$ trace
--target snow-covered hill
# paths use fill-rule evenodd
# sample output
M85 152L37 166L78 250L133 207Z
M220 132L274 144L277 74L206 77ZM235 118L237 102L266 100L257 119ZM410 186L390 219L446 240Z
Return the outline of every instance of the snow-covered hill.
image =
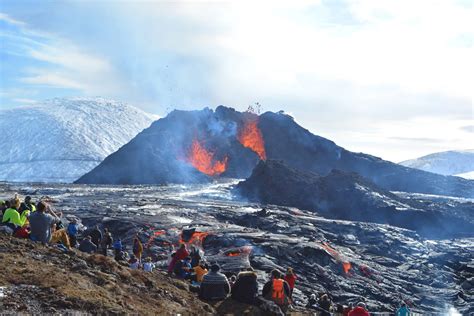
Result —
M402 165L409 167L423 170L444 175L455 175L470 179L474 178L474 149L469 150L457 151L449 151L430 154L419 158L401 162Z
M0 142L1 146L0 163L0 181L51 182L72 182L95 167L107 156L128 142L140 132L151 124L157 117L125 104L116 101L100 98L62 98L49 100L40 104L8 110L0 110Z

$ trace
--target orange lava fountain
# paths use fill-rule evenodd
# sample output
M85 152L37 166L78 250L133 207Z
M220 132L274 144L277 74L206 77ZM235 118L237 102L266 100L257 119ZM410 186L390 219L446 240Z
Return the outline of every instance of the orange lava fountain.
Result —
M214 153L206 150L197 139L194 139L191 148L190 152L187 159L195 168L201 172L210 176L214 176L219 175L226 170L227 166L228 157L226 157L221 161L214 161Z
M264 142L262 134L258 126L258 118L256 119L252 119L247 121L239 132L238 137L239 142L245 147L250 149L257 153L261 160L266 160L266 155Z

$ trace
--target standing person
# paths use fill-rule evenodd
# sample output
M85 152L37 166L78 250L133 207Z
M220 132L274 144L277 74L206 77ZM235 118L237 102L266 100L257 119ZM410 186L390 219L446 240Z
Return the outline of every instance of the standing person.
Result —
M295 286L295 281L297 280L297 276L296 275L291 267L288 267L284 279L288 284L290 288L290 298L292 298L293 291Z
M251 267L246 271L240 272L237 277L235 283L232 288L231 293L232 298L243 303L250 304L256 304L256 299L258 295L258 290L257 275Z
M410 316L411 313L409 308L408 307L405 302L402 302L400 307L396 312L396 316Z
M282 279L282 273L278 270L274 269L276 270L272 270L270 279L264 286L262 291L262 295L265 299L270 300L276 303L285 314L290 302L290 292L291 294L290 288L287 282Z
M312 293L314 294L311 294L306 305L306 308L315 309L317 309L317 303L316 294Z
M190 255L186 248L186 246L183 242L180 247L174 254L174 256L172 256L171 260L168 266L168 274L172 274L174 270L174 267L179 260L182 260Z
M216 263L211 266L211 271L204 276L200 288L199 297L204 300L223 300L227 297L231 290L230 285L226 276L219 272L220 268Z
M96 225L93 229L88 232L87 235L91 237L91 241L96 245L97 249L99 249L101 240L102 240L102 233L99 228L99 225Z
M136 234L133 241L133 254L135 255L139 262L141 262L141 259L143 250L143 246L138 236L138 234Z
M366 310L366 306L365 303L361 302L359 302L355 308L348 313L348 316L370 316L369 312Z
M101 250L103 255L106 256L107 256L107 249L113 246L113 238L110 232L107 228L104 228L104 236L101 242Z
M117 257L119 257L121 252L122 252L123 248L122 242L120 238L119 238L113 243L113 247L116 260L117 260L118 262Z
M67 233L72 247L75 248L77 245L77 235L79 230L79 226L76 219L75 218L71 220L67 227Z
M321 316L331 316L332 303L327 294L323 294L325 295L322 295L319 301L319 306L321 310Z

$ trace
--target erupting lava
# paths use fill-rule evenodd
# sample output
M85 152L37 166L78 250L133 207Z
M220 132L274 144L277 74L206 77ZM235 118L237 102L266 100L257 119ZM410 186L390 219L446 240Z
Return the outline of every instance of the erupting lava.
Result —
M214 161L214 153L206 150L197 139L194 139L191 148L190 152L187 159L195 168L201 172L210 176L214 176L222 174L226 170L227 166L228 157L226 157L221 161Z
M258 126L258 118L256 119L252 119L247 121L239 132L238 137L239 142L244 146L252 150L258 154L261 160L266 160L265 146L262 134Z

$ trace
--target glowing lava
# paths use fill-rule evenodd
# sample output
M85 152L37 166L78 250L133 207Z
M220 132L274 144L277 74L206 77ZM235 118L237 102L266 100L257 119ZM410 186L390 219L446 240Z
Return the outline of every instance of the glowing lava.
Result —
M226 170L227 166L228 157L226 157L221 161L214 161L214 153L209 151L205 149L197 139L194 139L191 148L190 152L187 159L195 168L201 172L210 176L214 176L219 175Z
M202 248L202 244L204 240L209 234L208 232L194 232L189 240L190 241L184 241L181 235L179 243L181 244L182 243L189 245L193 245L198 246Z
M238 137L239 142L245 147L250 149L257 153L261 160L266 160L266 155L264 142L262 134L258 126L258 119L252 119L247 121L239 132Z

